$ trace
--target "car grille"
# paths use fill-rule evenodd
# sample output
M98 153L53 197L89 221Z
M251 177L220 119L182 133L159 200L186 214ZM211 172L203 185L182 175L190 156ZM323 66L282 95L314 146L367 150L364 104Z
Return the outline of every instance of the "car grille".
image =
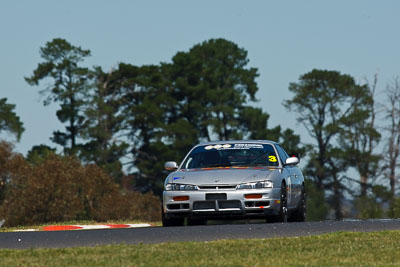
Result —
M211 209L215 210L215 201L198 201L193 203L193 210L206 210Z
M234 190L236 189L236 185L206 185L204 186L199 186L197 187L201 190Z
M240 210L242 209L240 200L216 200L214 201L197 201L193 203L193 209L194 211L199 210L216 210L216 206L218 203L218 209L221 211L228 209L236 209Z
M227 201L218 201L218 205L220 209L240 209L241 207L241 202L238 200L231 200Z

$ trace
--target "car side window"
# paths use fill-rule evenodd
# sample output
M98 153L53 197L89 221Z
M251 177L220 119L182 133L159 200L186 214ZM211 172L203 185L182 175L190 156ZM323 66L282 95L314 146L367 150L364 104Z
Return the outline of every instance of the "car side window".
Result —
M276 145L276 148L282 163L283 164L285 164L286 160L289 157L288 154L283 150L284 149L279 146L281 145Z

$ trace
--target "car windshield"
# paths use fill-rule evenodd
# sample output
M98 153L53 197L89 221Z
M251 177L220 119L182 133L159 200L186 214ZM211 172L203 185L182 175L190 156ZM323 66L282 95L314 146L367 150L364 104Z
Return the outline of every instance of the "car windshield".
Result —
M279 164L274 148L268 144L240 143L234 144L230 143L228 144L222 144L198 146L188 156L182 166L183 169L204 168L216 167L253 166L278 166Z

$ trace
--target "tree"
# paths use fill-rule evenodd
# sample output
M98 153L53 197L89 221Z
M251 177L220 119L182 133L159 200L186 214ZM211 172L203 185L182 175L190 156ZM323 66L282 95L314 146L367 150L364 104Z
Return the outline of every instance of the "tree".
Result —
M385 186L381 185L375 185L371 187L371 191L368 195L355 198L355 205L358 211L358 217L362 219L378 218L382 218L384 215L384 205L390 204L392 197L390 191Z
M13 172L20 167L22 159L22 155L16 154L13 150L13 145L9 143L4 141L0 141L0 206L4 199L6 191L7 191L8 185L12 177Z
M280 125L269 129L268 124L269 115L261 109L250 106L249 103L257 101L255 95L258 89L255 79L259 76L257 68L247 67L248 62L247 51L234 43L224 39L211 39L194 46L187 52L178 52L173 58L169 70L169 75L173 88L172 94L177 103L175 112L177 116L172 119L184 119L180 122L181 126L186 122L194 126L195 140L200 141L243 139L268 139L280 142L290 151L305 152L298 147L300 139L289 129L282 131Z
M85 109L84 113L86 118L82 132L82 138L86 141L82 146L80 156L85 162L92 163L102 167L119 184L123 175L121 159L125 156L128 145L121 137L121 131L123 127L124 116L122 112L122 106L123 100L118 86L119 82L118 79L119 75L112 70L106 74L100 67L95 67L92 74L94 82L92 87L87 96L87 100L88 104Z
M40 49L40 54L44 61L38 65L31 76L24 78L29 84L36 86L45 79L49 79L53 82L45 89L40 91L41 95L46 95L45 105L55 102L60 103L60 108L57 112L57 116L60 121L67 124L65 132L58 131L54 132L52 138L53 142L64 147L64 152L68 154L74 154L78 147L77 139L80 137L84 121L83 109L85 102L85 92L87 89L87 84L89 69L77 65L86 57L90 55L90 51L72 45L63 39L55 38Z
M349 163L343 155L346 155L342 148L338 146L337 136L343 131L344 122L349 123L351 118L355 121L360 119L364 113L355 107L361 107L370 102L370 96L366 87L358 85L351 76L340 73L336 71L318 70L315 69L301 76L299 82L290 84L289 89L294 95L292 99L287 101L285 105L287 109L294 111L298 114L298 119L306 129L311 137L315 140L314 148L310 155L310 160L307 168L307 172L314 180L318 189L329 190L331 194L330 202L335 211L336 220L342 218L341 207L341 202L344 186L342 182L345 177L344 172L349 167Z
M238 47L235 43L222 39L211 39L200 44L195 45L187 52L179 52L173 57L172 69L171 73L174 89L174 95L178 101L183 117L199 131L199 139L212 140L215 135L217 139L222 140L240 138L244 135L239 131L240 127L240 114L248 101L256 101L255 95L258 89L255 79L258 75L256 68L247 68L248 60L246 50Z
M305 183L305 188L307 195L307 221L319 221L323 220L327 217L328 211L328 206L325 202L325 199L324 190L320 189L317 188L315 183L312 181L306 178Z
M28 151L26 159L27 161L28 162L32 164L37 165L41 163L47 159L50 155L56 154L56 149L42 144L43 145L37 145L32 147L30 151Z
M386 105L385 112L386 118L389 119L389 124L386 128L389 134L385 153L385 159L388 163L385 167L385 171L390 183L390 192L392 197L391 208L391 215L393 215L393 207L396 190L396 184L397 176L396 172L399 165L400 145L400 83L398 78L395 78L392 84L388 85L387 91L388 105Z
M245 106L241 110L239 118L239 124L241 128L241 132L245 133L243 137L245 138L257 140L266 139L270 140L279 141L281 134L281 127L277 126L272 129L268 128L268 124L269 114L265 113L262 109L250 106Z
M306 151L305 147L300 145L300 136L295 134L292 129L285 129L283 132L280 125L273 128L269 128L268 125L269 114L265 113L261 108L257 108L249 106L245 106L241 111L240 115L239 124L243 133L243 138L247 139L260 140L271 140L275 141L279 143L290 153L297 153L302 156L305 156Z
M376 104L374 98L377 82L377 76L376 74L372 85L368 84L366 94L369 94L368 101L365 101L363 105L354 107L354 112L343 121L344 126L340 135L340 145L347 153L345 156L350 163L358 172L360 176L360 180L359 182L361 186L360 197L365 198L367 195L367 189L372 187L370 180L376 177L379 172L379 163L381 159L381 155L375 153L376 147L378 146L381 136L376 127Z
M7 131L11 133L16 135L18 141L20 140L21 136L25 129L24 130L23 124L20 120L20 119L16 114L14 110L15 109L15 105L7 103L7 99L6 98L2 98L1 100L0 98L0 132L3 131Z
M126 64L120 64L119 68L121 89L124 101L123 106L123 113L125 117L124 124L124 131L131 144L130 151L132 158L130 166L139 169L135 176L135 186L143 191L152 191L160 196L163 189L163 181L166 176L163 166L166 160L180 160L183 153L186 153L186 146L193 144L191 142L196 140L192 135L195 131L192 126L179 117L180 112L176 105L176 101L171 92L172 89L167 75L168 65L155 66L155 65L138 67Z

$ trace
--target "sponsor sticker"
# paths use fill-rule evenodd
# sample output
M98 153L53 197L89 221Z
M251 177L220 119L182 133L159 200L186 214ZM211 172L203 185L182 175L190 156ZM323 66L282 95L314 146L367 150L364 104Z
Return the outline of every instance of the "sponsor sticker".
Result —
M209 145L203 148L206 150L210 150L214 149L218 150L225 149L263 149L263 145L261 144L252 144L244 143L241 143L237 144L225 144Z
M249 148L263 149L263 145L261 144L248 144L242 143L244 144L240 143L242 144L235 144L234 147L236 149L251 149Z
M217 149L217 150L220 149L226 149L231 148L231 144L218 144L216 145L210 145L205 147L204 149L206 150Z

